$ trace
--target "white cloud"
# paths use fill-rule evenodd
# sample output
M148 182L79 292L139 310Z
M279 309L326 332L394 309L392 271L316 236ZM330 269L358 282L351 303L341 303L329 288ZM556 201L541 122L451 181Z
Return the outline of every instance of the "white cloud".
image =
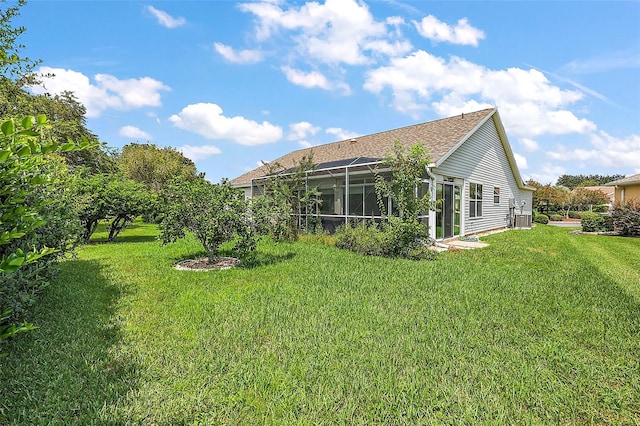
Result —
M314 126L311 123L302 121L304 122L300 122L289 124L290 132L287 140L301 140L316 134L320 131L320 127Z
M357 133L342 129L343 128L331 127L333 128L328 128L324 131L328 134L334 135L336 138L336 140L345 140L355 138L360 135Z
M215 146L211 145L192 146L187 144L176 148L181 152L188 158L195 162L196 161L209 157L213 155L221 154L223 152Z
M528 169L528 165L526 157L523 156L517 153L513 153L515 159L517 164L518 168L522 170L527 169Z
M434 41L442 41L456 44L478 46L478 41L485 38L484 32L470 25L467 18L460 19L455 26L451 26L446 23L439 20L432 15L428 15L419 22L413 21L414 24L419 33L424 37Z
M31 88L34 93L39 94L46 93L57 94L67 91L72 91L78 99L87 109L87 117L98 117L106 109L128 110L151 106L152 107L161 106L161 91L167 91L171 89L160 81L147 77L133 79L121 80L116 77L106 74L98 74L94 76L95 83L92 83L89 77L79 72L67 69L47 67L42 67L37 71L44 75L53 73L54 77L41 77L43 86L35 86Z
M313 146L315 145L307 141L298 141L299 145L303 148L308 148Z
M287 79L293 84L307 88L319 88L330 91L338 90L347 95L351 93L350 87L346 84L342 82L331 82L321 73L317 71L313 71L306 73L302 71L286 66L281 68Z
M167 28L172 29L184 25L186 22L185 18L181 17L175 18L163 11L155 8L151 6L147 6L146 8L157 20L159 24Z
M128 125L127 126L121 127L118 133L122 136L134 139L141 140L151 140L152 136L148 133L134 126Z
M353 0L327 0L322 4L315 2L309 2L299 7L282 8L282 2L264 1L243 4L239 6L242 11L251 13L256 16L256 37L262 41L267 39L280 30L287 30L291 32L291 38L300 54L306 58L314 58L324 63L335 64L361 65L372 62L365 51L375 54L383 54L407 48L408 44L404 42L396 44L389 40L394 33L388 31L387 26L398 26L399 20L392 20L387 23L376 21L365 2Z
M590 147L586 147L567 149L561 146L558 150L546 152L547 156L553 160L562 161L569 161L591 165L594 167L617 168L637 168L640 164L640 135L634 134L621 139L612 136L603 131L590 135Z
M535 140L528 138L521 138L519 141L526 151L530 152L534 152L538 150L539 149L539 145Z
M224 58L228 61L233 63L244 64L253 64L261 62L264 58L264 53L259 50L245 50L235 51L232 47L216 42L214 45L215 50Z
M530 178L544 185L547 184L555 184L559 176L566 174L566 169L560 166L553 165L549 163L544 163L542 166L537 168L535 173L530 173Z
M442 116L450 115L454 111L468 111L497 104L507 129L515 136L531 138L544 134L589 133L596 130L596 125L589 120L576 117L567 107L581 99L583 95L580 91L564 90L551 84L543 73L534 69L509 68L505 70L493 70L455 56L448 59L440 58L420 49L403 58L392 59L390 65L371 70L367 73L364 89L374 93L380 93L388 87L391 91L395 108L399 111L412 114L431 107Z
M174 126L200 135L208 139L227 139L242 145L255 145L271 143L282 139L283 133L282 128L265 121L261 123L240 116L228 117L224 116L222 108L216 104L210 103L199 103L186 106L179 114L172 115L169 120Z

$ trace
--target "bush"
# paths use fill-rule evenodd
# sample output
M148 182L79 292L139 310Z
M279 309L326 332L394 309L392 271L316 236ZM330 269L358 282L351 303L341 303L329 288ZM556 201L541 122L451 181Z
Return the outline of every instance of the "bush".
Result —
M571 211L569 211L568 216L573 219L580 219L581 217L581 212Z
M425 259L434 259L436 255L434 251L429 249L430 243L426 226L418 222L414 223L400 220L399 218L390 217L388 222L382 225L374 223L361 222L353 226L348 224L340 228L336 233L335 246L361 254L389 257L398 257L416 260Z
M557 214L553 214L548 218L552 221L561 221L565 218L561 215Z
M592 206L592 211L594 212L603 213L609 211L609 205L607 204L603 204L601 205L596 205Z
M231 250L241 257L248 255L251 251L255 250L256 244L251 215L243 192L231 186L227 180L223 180L220 184L212 184L202 178L192 181L181 180L165 189L162 193L162 204L164 208L163 220L160 224L161 238L164 244L175 241L184 237L186 231L191 231L203 246L209 261L213 261L217 255L221 244L229 242L231 246Z
M623 204L619 203L618 202L612 211L611 215L614 228L624 236L640 236L640 200L633 199Z
M581 222L582 230L586 232L604 232L613 231L613 222L611 217L606 215L590 212L584 212L581 216Z
M544 224L548 224L549 220L549 218L548 216L544 214L536 213L533 218L534 222Z

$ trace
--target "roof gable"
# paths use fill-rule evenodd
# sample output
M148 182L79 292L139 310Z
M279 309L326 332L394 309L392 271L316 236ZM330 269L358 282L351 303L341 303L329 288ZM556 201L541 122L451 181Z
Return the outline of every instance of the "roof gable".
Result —
M456 116L359 137L349 140L345 140L294 151L275 160L285 169L293 168L304 156L313 155L313 161L317 164L339 162L360 157L379 160L383 158L392 148L395 141L399 141L408 148L421 141L429 150L432 164L436 164L448 156L461 144L480 126L497 112L495 108L491 108L470 113L466 113ZM263 165L232 180L231 184L238 186L250 185L252 180L268 174L268 167ZM519 179L519 173L516 166L514 172ZM509 147L510 161L513 156ZM502 129L501 136L505 133Z

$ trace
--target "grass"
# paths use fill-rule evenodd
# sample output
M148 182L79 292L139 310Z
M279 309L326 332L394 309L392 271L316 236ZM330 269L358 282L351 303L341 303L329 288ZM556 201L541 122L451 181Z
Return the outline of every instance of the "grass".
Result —
M156 227L139 223L111 244L92 244L81 248L77 259L63 262L61 274L41 298L33 320L40 328L11 341L0 371L0 414L7 424L457 424L640 424L640 239L569 234L565 229L541 225L530 231L510 231L483 238L491 246L480 250L444 253L438 260L421 262L365 257L309 241L294 243L261 242L256 260L243 268L205 273L173 270L172 265L178 260L203 254L195 240L184 241L162 247L154 239Z

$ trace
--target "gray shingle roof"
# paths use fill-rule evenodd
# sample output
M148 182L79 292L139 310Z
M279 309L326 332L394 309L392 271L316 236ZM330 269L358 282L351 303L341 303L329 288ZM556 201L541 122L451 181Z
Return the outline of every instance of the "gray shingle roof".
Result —
M447 118L359 137L352 140L345 140L294 151L274 160L286 169L295 166L302 157L313 153L313 159L316 164L326 163L362 157L381 159L390 151L396 139L408 148L421 141L429 150L432 163L436 163L490 115L496 111L492 108ZM253 179L265 176L268 172L267 167L261 166L232 180L231 184L237 186L249 185Z
M639 184L640 182L640 174L637 174L630 176L617 180L604 184L607 186L623 186L635 184Z

